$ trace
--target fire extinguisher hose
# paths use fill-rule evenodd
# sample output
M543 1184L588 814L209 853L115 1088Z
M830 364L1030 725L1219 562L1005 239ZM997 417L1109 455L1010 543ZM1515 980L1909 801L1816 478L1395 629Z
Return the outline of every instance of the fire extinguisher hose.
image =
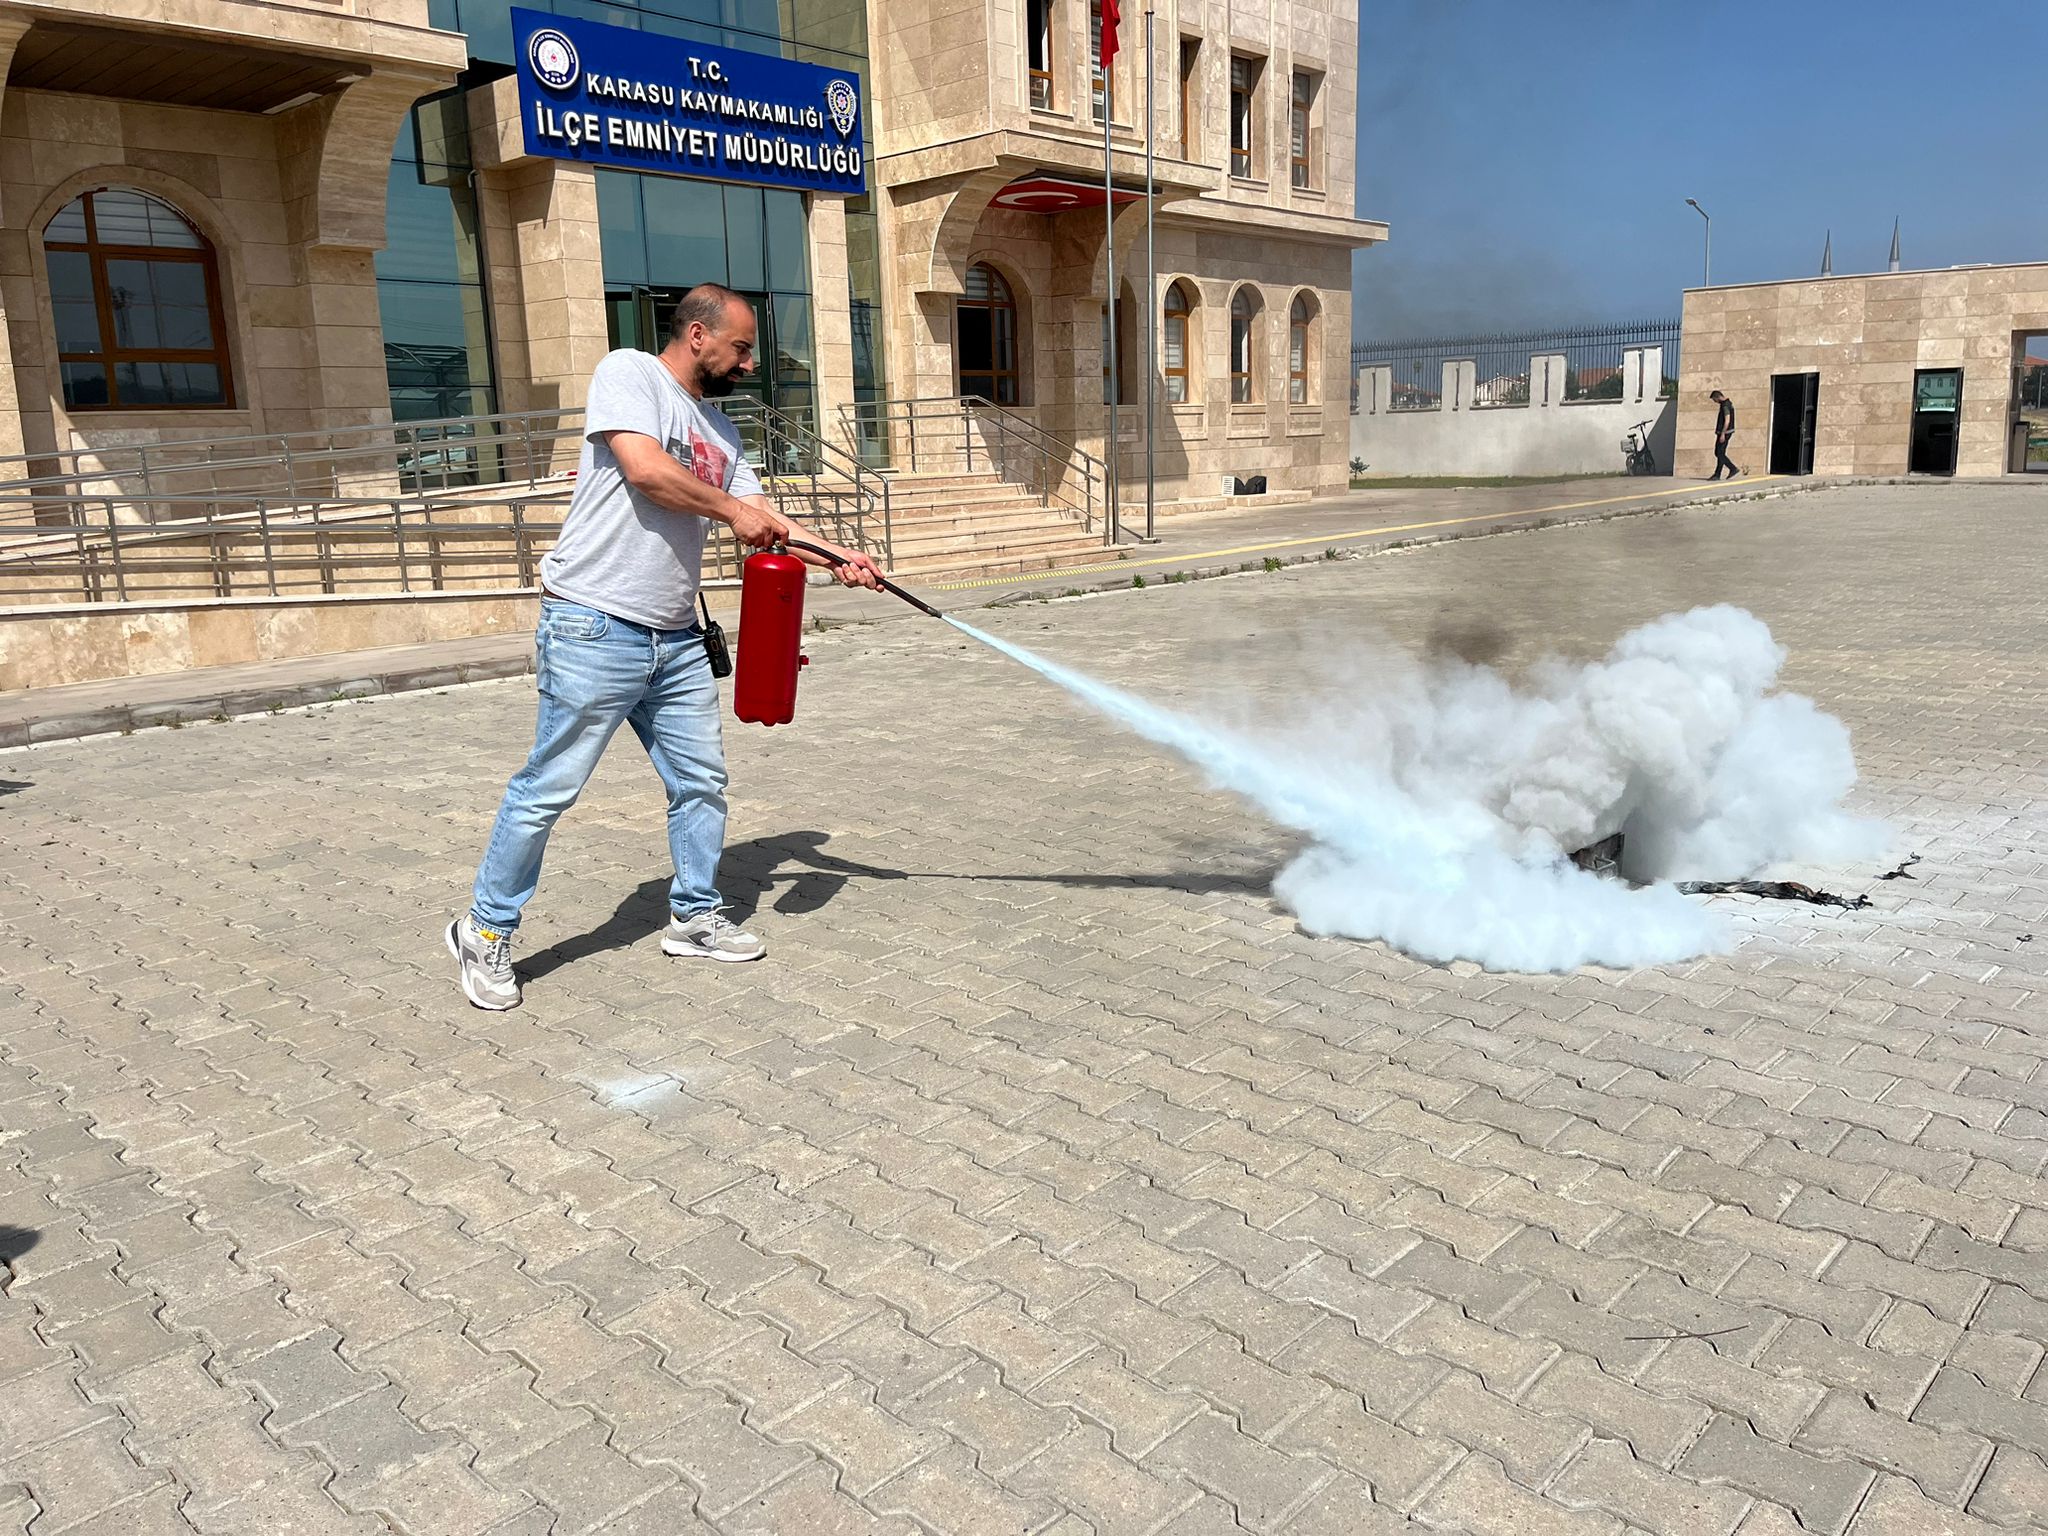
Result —
M885 578L880 578L882 589L930 616L943 620L946 616L934 606ZM802 540L789 539L781 541L788 547L805 550L824 558L834 568L847 563L844 559L817 545Z

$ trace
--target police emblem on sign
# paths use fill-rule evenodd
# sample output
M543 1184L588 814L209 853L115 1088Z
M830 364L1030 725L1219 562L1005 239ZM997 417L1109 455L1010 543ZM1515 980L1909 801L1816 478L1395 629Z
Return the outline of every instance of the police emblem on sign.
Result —
M833 79L826 87L825 94L828 111L833 124L842 137L850 136L854 130L858 108L857 94L854 87L847 79Z
M536 80L555 91L566 91L575 85L580 73L580 63L576 49L568 37L559 30L549 28L535 31L530 37L527 50L528 61Z

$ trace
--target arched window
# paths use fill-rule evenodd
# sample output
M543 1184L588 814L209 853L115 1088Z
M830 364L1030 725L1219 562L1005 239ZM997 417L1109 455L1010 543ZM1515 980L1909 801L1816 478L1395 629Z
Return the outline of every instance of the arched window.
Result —
M71 409L151 409L231 406L233 402L215 251L191 223L170 204L133 189L109 188L88 192L61 209L45 228L44 239L65 403Z
M1190 323L1194 304L1185 284L1176 280L1168 288L1164 302L1162 333L1162 353L1166 400L1173 404L1187 403L1191 398Z
M1231 399L1234 404L1254 403L1257 398L1257 360L1256 329L1260 306L1256 294L1248 285L1238 289L1232 300L1230 316L1230 359Z
M1130 293L1127 287L1125 294L1119 296L1116 306L1116 328L1115 341L1117 385L1115 404L1126 404L1137 392L1133 387L1137 347L1130 316ZM1111 404L1110 381L1110 330L1109 305L1098 306L1101 331L1101 363L1103 384L1102 403Z
M1017 307L1009 286L1000 274L985 264L976 264L968 270L964 294L956 305L956 361L960 394L983 397L998 404L1011 405L1019 402Z
M1306 404L1312 400L1311 377L1312 362L1311 331L1315 316L1315 306L1308 294L1304 293L1295 297L1289 311L1289 362L1288 397L1291 404Z

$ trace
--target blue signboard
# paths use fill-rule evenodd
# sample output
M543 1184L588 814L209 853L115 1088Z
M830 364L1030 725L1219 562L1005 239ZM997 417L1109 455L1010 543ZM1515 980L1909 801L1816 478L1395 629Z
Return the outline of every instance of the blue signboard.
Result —
M515 8L511 12L527 153L622 168L855 195L865 189L858 75L763 54L699 44L657 34Z

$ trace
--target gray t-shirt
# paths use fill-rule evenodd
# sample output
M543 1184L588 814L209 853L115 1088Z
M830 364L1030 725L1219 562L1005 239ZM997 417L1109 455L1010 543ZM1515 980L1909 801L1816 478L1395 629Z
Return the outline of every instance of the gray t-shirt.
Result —
M624 348L609 354L595 369L589 387L577 483L557 543L541 563L541 582L554 595L651 628L674 630L691 625L709 521L701 516L665 509L632 488L600 433L626 431L649 436L698 477L738 498L764 494L757 474L742 456L738 431L724 414L687 393L657 356Z

